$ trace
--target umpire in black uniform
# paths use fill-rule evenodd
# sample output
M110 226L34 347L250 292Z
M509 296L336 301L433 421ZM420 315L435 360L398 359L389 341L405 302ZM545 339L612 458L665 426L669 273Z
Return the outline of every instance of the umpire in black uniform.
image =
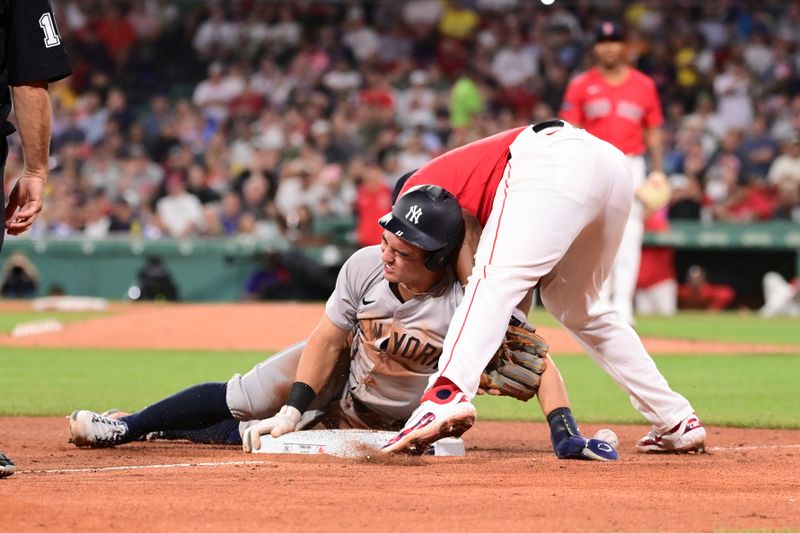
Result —
M13 104L22 147L24 166L23 174L14 182L5 208L4 229L0 234L0 251L6 231L13 236L29 229L37 214L41 211L47 174L51 131L51 108L47 89L49 83L69 76L71 70L57 26L50 0L0 0L0 178L0 189L5 203L5 165L8 149L7 136L15 132L15 127L7 120ZM14 474L14 463L0 451L0 478Z

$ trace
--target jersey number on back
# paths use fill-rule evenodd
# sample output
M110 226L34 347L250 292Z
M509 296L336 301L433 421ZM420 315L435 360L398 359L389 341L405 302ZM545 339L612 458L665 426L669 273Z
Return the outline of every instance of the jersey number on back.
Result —
M39 25L45 34L44 41L46 48L50 48L61 44L61 40L56 28L52 15L48 12L43 14L39 19Z

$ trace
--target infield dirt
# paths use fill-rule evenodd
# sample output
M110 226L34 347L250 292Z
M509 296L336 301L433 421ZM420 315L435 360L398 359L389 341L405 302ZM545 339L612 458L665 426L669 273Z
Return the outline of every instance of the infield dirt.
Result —
M321 456L247 455L237 447L203 446L182 442L137 443L113 449L84 450L67 443L67 421L63 418L0 418L0 448L17 462L18 474L0 481L0 531L268 531L687 531L800 529L800 431L709 428L711 453L689 456L659 456L636 454L633 443L648 430L643 426L613 426L621 440L621 461L613 463L559 461L552 455L547 428L544 424L480 422L465 437L468 455L463 458L403 458L395 460L350 460ZM314 326L322 310L320 305L291 305L280 306L246 305L115 306L110 316L67 325L62 331L23 338L0 337L0 345L142 348L200 348L212 350L276 350L303 337ZM646 339L645 343L652 352L775 351L788 348ZM543 330L555 353L581 351L563 331ZM592 434L600 426L584 425L583 433Z
M647 428L636 426L614 426L621 439L622 460L615 463L560 461L553 456L544 424L480 422L466 436L466 458L404 458L393 461L346 460L323 456L248 455L237 447L203 446L180 442L137 443L113 449L78 449L67 443L67 421L62 418L1 418L0 447L18 462L19 473L0 482L0 530L11 531L444 531L688 531L797 529L800 525L800 431L709 429L714 448L708 454L689 456L658 456L637 454L632 446ZM588 425L581 429L592 433L599 427Z
M179 349L277 351L307 336L318 322L324 310L323 304L156 304L114 304L109 315L79 322L69 323L61 330L25 337L14 338L7 334L0 334L0 346L70 347L136 349ZM798 353L798 346L737 343L655 338L643 338L646 347L652 353ZM562 328L542 327L538 330L547 340L554 354L583 352L582 348ZM0 311L23 311L31 308L14 302L0 302Z

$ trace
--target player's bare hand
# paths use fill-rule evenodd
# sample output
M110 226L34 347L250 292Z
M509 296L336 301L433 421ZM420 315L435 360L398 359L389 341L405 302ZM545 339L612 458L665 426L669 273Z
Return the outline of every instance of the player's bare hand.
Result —
M36 217L43 207L45 180L40 178L23 174L17 181L11 191L8 204L5 209L5 229L11 235L18 235L28 230Z
M284 405L278 413L272 417L261 421L247 428L242 436L243 450L248 453L260 449L261 439L263 435L269 434L273 437L278 437L282 435L296 430L297 426L301 419L302 415L299 410L292 406Z

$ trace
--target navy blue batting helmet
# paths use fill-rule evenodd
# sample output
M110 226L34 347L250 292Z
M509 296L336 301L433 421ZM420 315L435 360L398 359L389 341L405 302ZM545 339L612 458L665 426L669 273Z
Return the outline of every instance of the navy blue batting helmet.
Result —
M456 251L460 248L464 233L464 223L460 204L454 195L437 185L420 185L410 189L397 199L391 212L383 216L378 222L381 226L403 240L429 252L425 262L426 267L431 270L438 270L446 266Z

